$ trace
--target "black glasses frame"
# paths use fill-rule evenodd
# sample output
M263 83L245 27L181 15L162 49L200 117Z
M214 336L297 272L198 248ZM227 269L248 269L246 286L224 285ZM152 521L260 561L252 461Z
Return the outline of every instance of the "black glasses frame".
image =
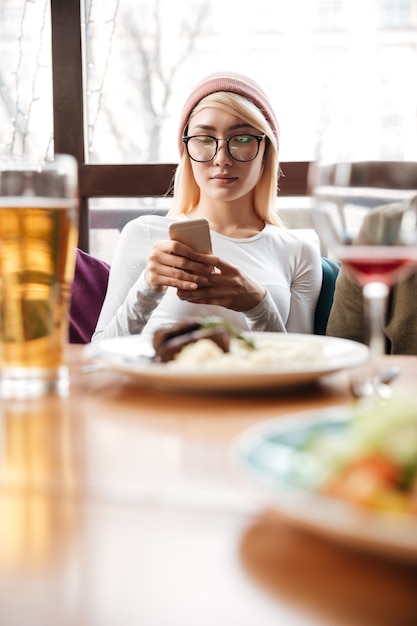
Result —
M219 139L215 137L209 135L205 135L183 136L182 139L186 147L187 153L190 159L196 162L204 163L213 160L217 154L219 150L219 141L226 141L226 144L228 153L232 159L238 162L249 162L254 160L258 155L261 142L266 138L265 134L261 135L257 135L248 133L240 133L235 135L230 136L224 139ZM230 141L239 136L243 136L255 138L257 141L257 150L255 155L250 159L246 159L244 160L234 157L230 149ZM202 160L193 158L189 153L188 144L189 140L194 139L192 138L205 137L213 140L216 144L216 148L214 153L211 158Z

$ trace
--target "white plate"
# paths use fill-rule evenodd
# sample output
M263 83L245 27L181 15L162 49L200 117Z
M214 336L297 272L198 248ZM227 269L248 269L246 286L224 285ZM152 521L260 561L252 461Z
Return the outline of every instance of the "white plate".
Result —
M345 430L349 424L349 408L334 407L332 408L300 413L261 422L243 433L236 441L232 449L233 468L261 488L277 513L297 524L311 529L330 538L365 549L417 562L417 518L411 515L381 511L353 505L321 495L308 482L313 472L308 472L308 457L303 456L301 448L311 435Z
M105 367L118 370L136 376L140 382L150 387L174 391L183 391L196 393L208 391L215 392L251 391L263 389L275 389L312 381L323 375L345 368L351 368L363 364L368 357L368 348L362 344L343 339L314 335L269 333L253 333L252 337L257 345L272 340L285 350L291 343L299 356L286 361L284 358L267 366L255 366L250 369L225 370L201 368L177 369L168 364L152 362L154 352L150 342L137 335L102 340L96 344L89 344L86 348L86 357L95 360ZM314 351L317 356L312 360L306 356Z

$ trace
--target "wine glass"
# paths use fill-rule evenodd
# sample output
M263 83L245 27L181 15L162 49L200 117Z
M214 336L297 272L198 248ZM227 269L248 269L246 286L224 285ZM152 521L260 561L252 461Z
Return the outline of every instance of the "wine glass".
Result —
M401 103L381 98L371 98L365 104L362 99L354 98L353 92L334 100L327 106L319 133L316 158L309 169L309 185L314 199L313 224L321 240L328 248L328 253L340 261L355 282L362 288L365 320L370 351L370 366L366 380L362 380L362 389L376 399L384 387L375 383L379 359L385 352L385 338L383 324L387 309L387 300L391 286L417 269L417 134L415 109L407 113Z

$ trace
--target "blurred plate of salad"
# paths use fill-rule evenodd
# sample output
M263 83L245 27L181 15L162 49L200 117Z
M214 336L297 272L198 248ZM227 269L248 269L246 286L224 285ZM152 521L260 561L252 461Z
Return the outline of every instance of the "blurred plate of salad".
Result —
M233 446L232 455L233 463L240 473L252 480L268 494L271 504L276 511L296 523L313 529L329 537L365 548L417 561L417 401L409 397L396 397L390 400L374 404L360 402L348 407L334 407L294 414L261 422L242 433Z

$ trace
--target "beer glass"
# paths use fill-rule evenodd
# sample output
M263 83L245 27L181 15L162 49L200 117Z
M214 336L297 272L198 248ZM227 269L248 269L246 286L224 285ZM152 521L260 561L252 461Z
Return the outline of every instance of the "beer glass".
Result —
M2 159L0 165L0 396L7 398L39 396L50 391L66 396L69 386L69 377L66 355L66 347L68 340L68 314L75 259L78 231L78 172L76 159L69 155L57 155L53 160L38 164L31 164L21 159Z

